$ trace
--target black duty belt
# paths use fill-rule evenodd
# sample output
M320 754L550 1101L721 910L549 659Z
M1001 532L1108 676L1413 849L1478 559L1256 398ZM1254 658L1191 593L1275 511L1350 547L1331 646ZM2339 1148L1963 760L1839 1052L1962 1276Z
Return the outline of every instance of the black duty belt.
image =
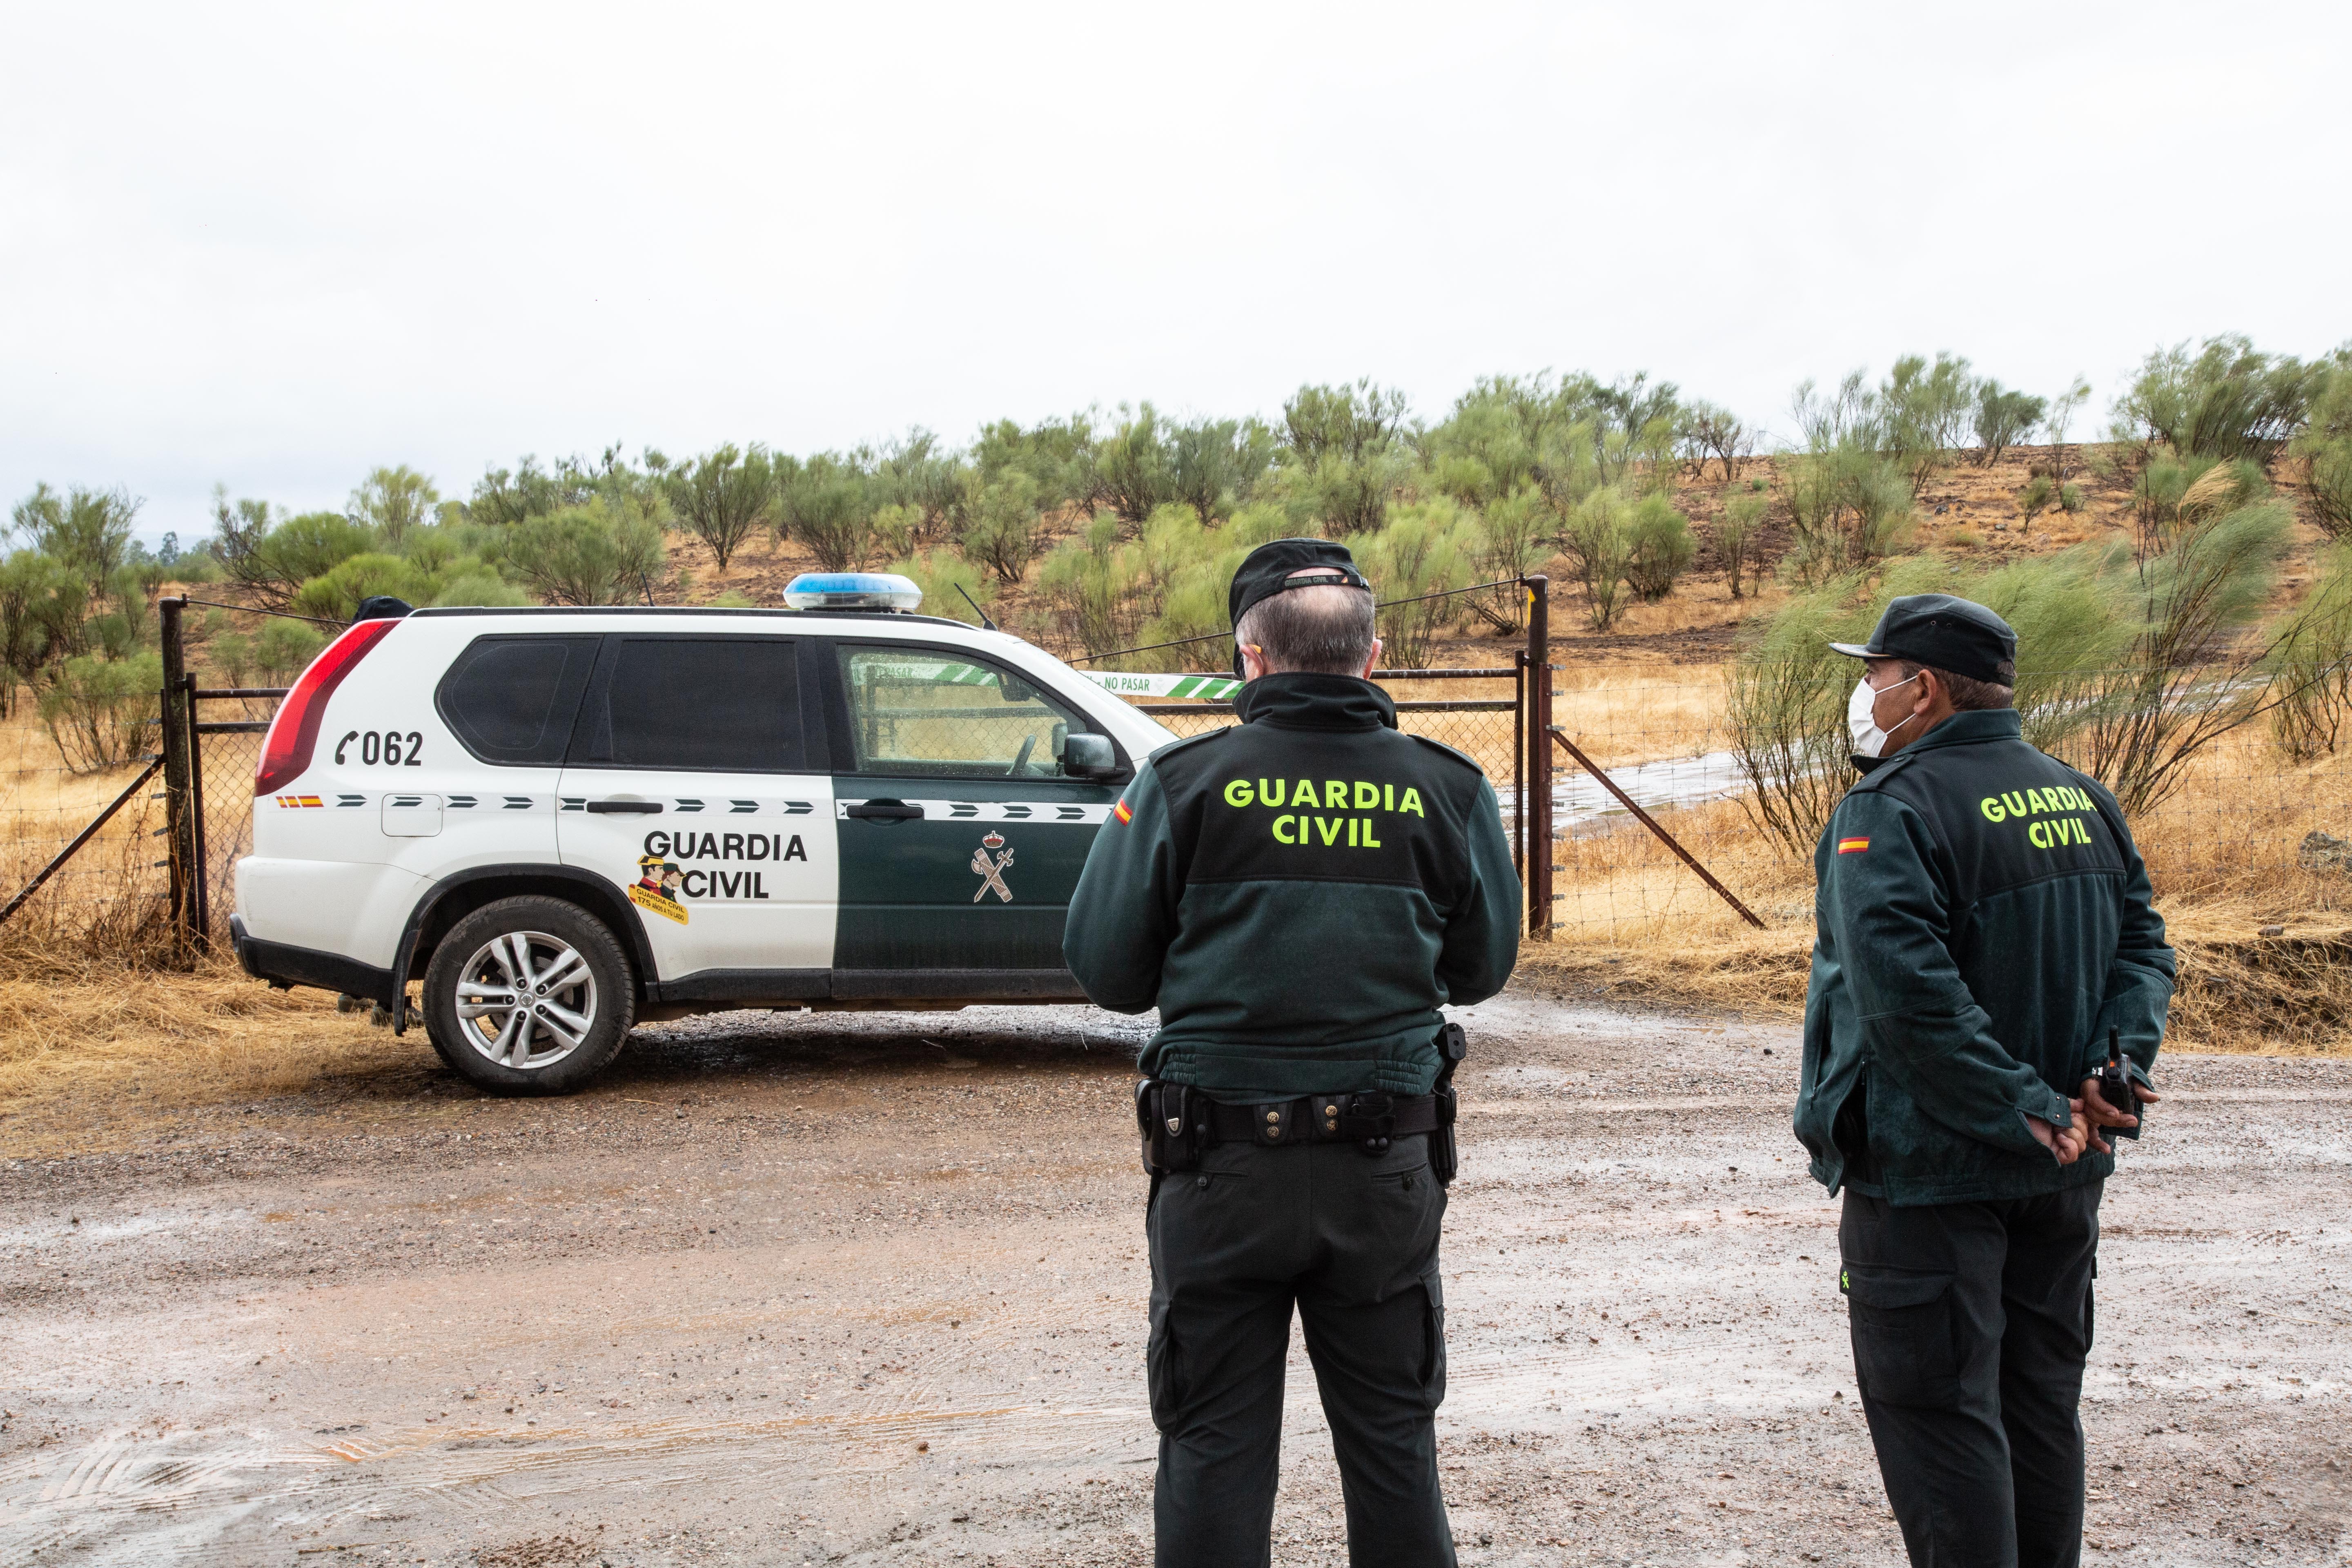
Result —
M1144 1168L1154 1175L1198 1168L1202 1151L1213 1143L1245 1142L1266 1147L1307 1143L1355 1142L1369 1155L1385 1154L1395 1138L1430 1133L1431 1165L1440 1182L1450 1184L1459 1165L1454 1133L1459 1098L1451 1084L1454 1070L1466 1055L1466 1037L1459 1025L1445 1024L1435 1041L1441 1062L1433 1093L1402 1097L1380 1091L1332 1093L1251 1104L1224 1104L1190 1086L1147 1079L1137 1085L1135 1103Z
M1373 1092L1308 1096L1286 1101L1237 1105L1207 1101L1200 1106L1211 1142L1251 1142L1265 1145L1337 1142L1358 1142L1433 1131L1442 1125L1439 1098L1434 1095L1402 1097Z

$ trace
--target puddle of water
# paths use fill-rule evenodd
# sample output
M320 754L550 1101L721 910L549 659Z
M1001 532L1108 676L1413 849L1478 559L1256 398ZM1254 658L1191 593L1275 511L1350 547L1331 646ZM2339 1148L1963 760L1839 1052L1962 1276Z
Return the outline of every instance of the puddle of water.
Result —
M1610 777L1636 802L1647 810L1695 805L1740 794L1748 786L1736 753L1726 751L1610 768ZM1558 776L1551 790L1555 829L1573 834L1612 830L1631 818L1631 814L1590 774L1571 763L1567 773ZM1516 808L1516 793L1505 783L1497 791L1506 814Z

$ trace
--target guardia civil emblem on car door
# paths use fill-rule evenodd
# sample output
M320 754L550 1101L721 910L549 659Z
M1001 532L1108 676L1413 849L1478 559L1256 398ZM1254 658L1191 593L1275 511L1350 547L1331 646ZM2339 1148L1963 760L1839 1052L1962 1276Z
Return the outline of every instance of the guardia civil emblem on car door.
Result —
M993 830L984 837L971 863L971 869L982 879L982 886L975 891L972 901L978 903L992 890L1004 902L1012 902L1013 897L1003 873L1013 863L1014 850L1004 847L1005 839ZM991 852L1001 848L1003 854L992 857Z

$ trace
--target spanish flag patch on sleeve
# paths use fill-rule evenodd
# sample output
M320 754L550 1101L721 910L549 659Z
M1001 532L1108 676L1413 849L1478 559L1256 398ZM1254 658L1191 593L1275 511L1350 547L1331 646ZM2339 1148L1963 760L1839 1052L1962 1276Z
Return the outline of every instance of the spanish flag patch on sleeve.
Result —
M1871 840L1865 837L1842 838L1837 845L1837 853L1841 855L1867 851Z
M1113 807L1112 817L1122 826L1132 821L1132 813L1123 799Z

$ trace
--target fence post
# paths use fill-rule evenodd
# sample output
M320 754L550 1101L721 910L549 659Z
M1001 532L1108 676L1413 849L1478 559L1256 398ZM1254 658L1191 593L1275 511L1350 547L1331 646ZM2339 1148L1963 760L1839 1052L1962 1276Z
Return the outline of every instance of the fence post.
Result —
M169 873L168 912L174 945L184 952L193 951L196 941L195 912L197 879L203 875L195 847L195 826L191 800L191 769L190 702L183 642L184 597L160 600L163 677L161 707L162 743Z
M1528 595L1527 704L1523 718L1528 725L1526 738L1527 778L1521 810L1527 825L1526 880L1528 934L1538 940L1549 941L1552 926L1552 857L1555 852L1552 832L1552 749L1547 742L1552 725L1553 668L1549 656L1549 578L1538 574L1524 580Z

